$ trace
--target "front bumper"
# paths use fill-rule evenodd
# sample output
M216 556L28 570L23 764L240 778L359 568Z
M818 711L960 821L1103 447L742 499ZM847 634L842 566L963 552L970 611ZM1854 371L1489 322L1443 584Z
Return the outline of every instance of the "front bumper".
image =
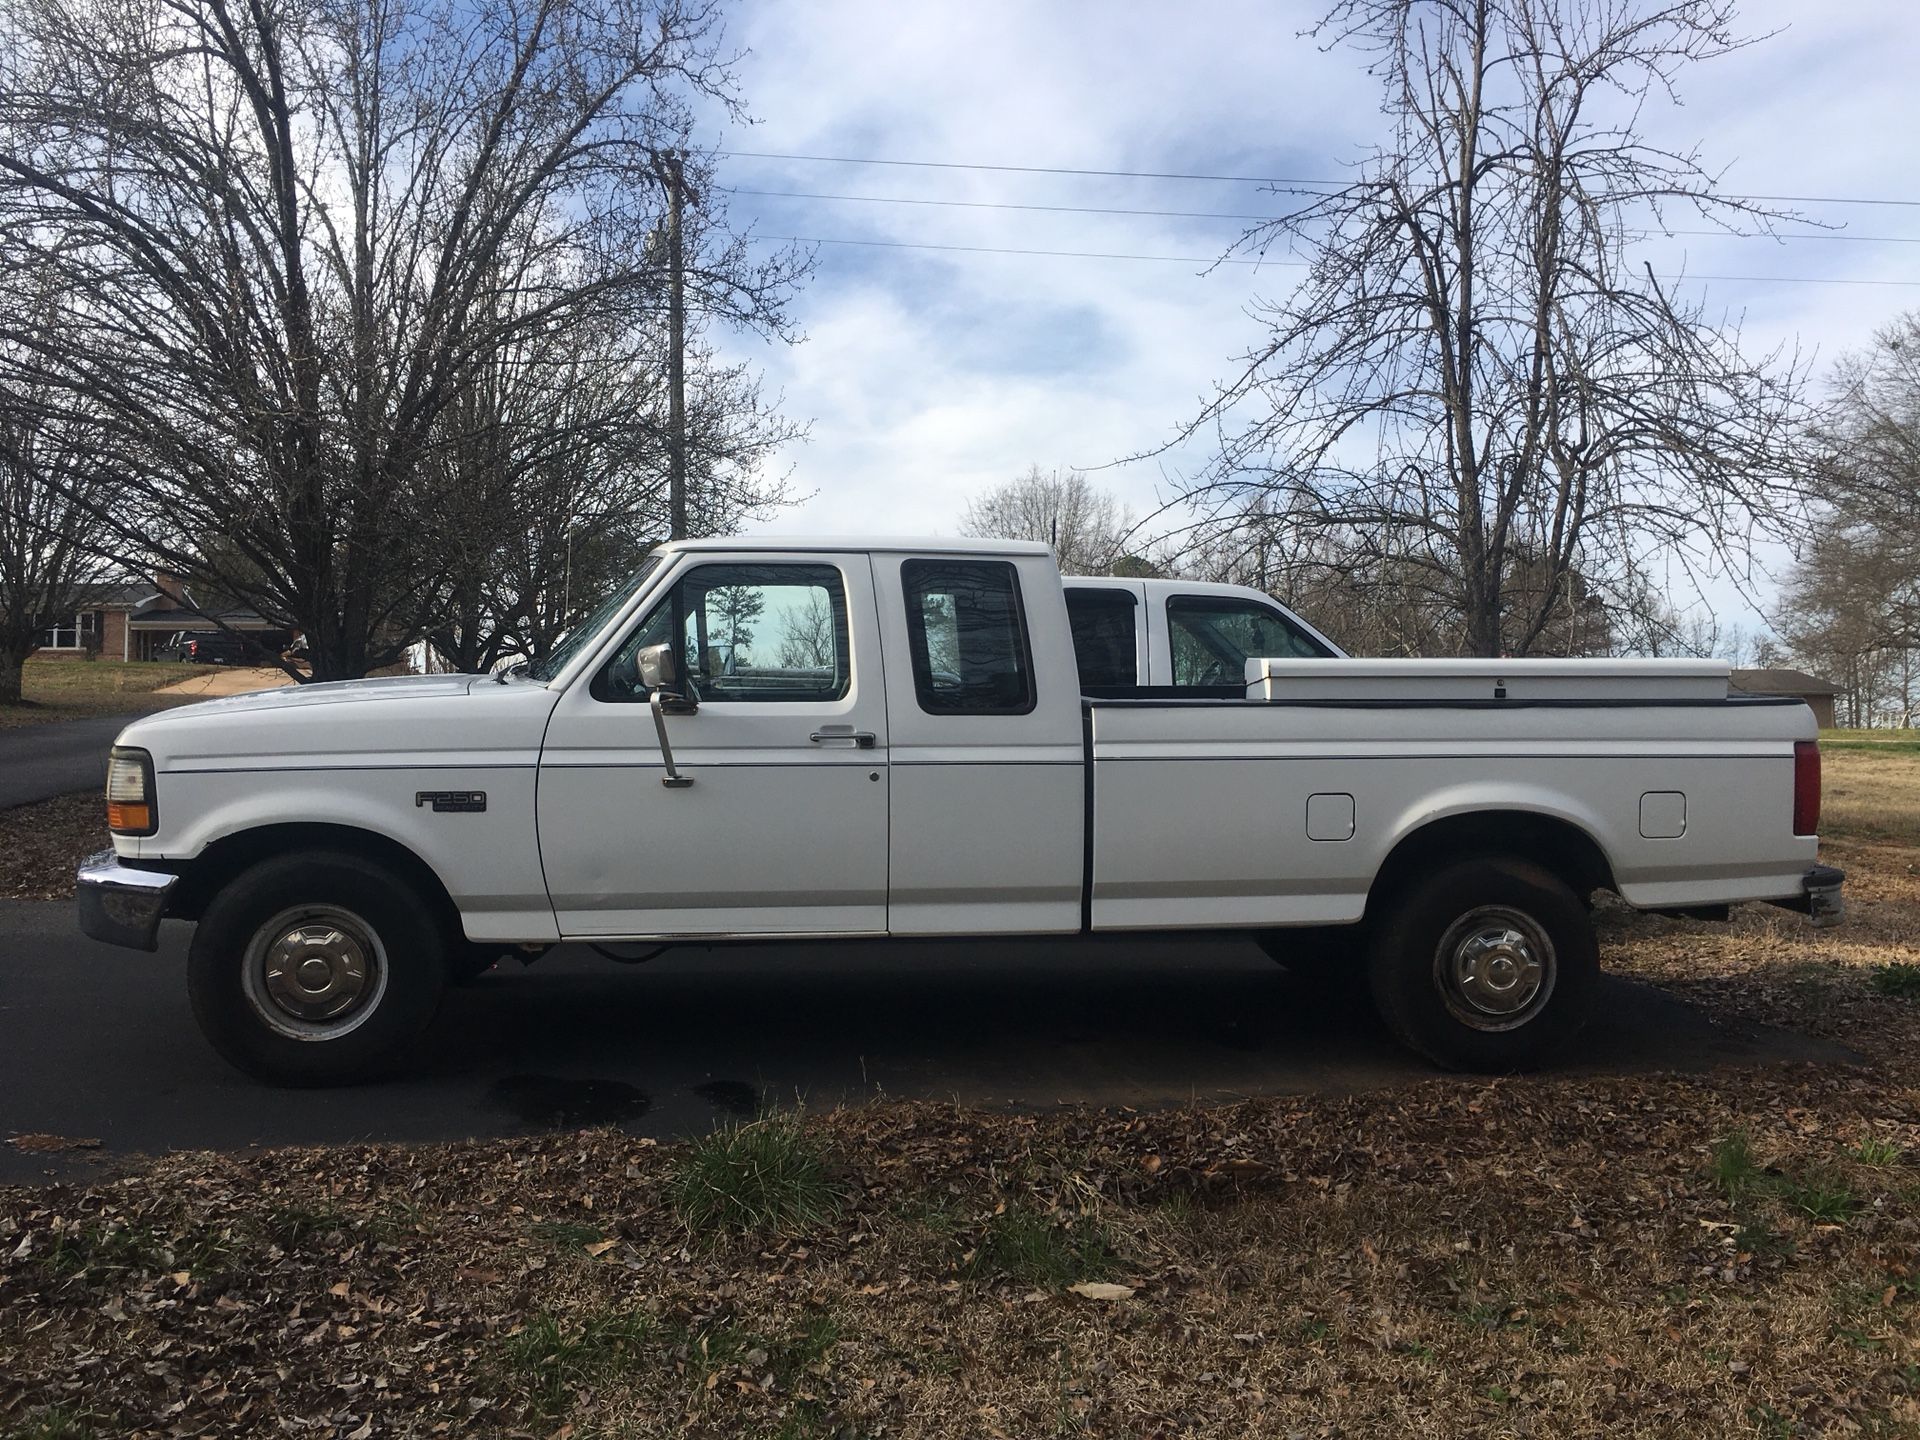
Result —
M1802 892L1799 896L1771 901L1776 905L1807 915L1815 927L1824 928L1839 925L1845 918L1845 905L1842 889L1845 877L1843 872L1833 867L1817 865L1807 871L1802 881Z
M75 885L80 927L87 936L105 942L148 951L157 950L157 931L179 876L122 865L114 851L108 850L92 855L80 864Z

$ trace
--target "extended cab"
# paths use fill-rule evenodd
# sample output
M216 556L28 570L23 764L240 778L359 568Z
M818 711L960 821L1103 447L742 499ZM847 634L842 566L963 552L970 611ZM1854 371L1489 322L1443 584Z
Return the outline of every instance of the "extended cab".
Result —
M1391 1029L1443 1065L1512 1069L1546 1059L1587 1017L1599 965L1588 897L1606 887L1636 907L1701 912L1764 899L1837 920L1841 876L1817 864L1818 755L1812 714L1799 702L1727 695L1727 667L1713 662L1375 661L1303 656L1293 641L1249 662L1230 695L1179 695L1159 685L1083 691L1067 592L1045 547L1012 542L721 540L668 544L543 662L496 676L444 675L313 685L209 702L137 720L113 748L106 800L115 847L80 870L80 923L91 936L152 950L163 916L195 921L187 978L198 1022L220 1052L253 1075L303 1084L351 1080L403 1062L451 979L510 951L591 942L1242 929L1290 964L1319 956L1364 974Z

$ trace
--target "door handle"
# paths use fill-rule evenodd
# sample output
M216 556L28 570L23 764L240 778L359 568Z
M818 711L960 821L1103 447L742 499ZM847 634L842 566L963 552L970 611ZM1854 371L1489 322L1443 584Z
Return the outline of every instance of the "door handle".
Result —
M820 744L835 742L851 742L856 749L873 749L876 744L876 736L873 732L855 731L848 729L830 729L813 732L809 738L813 743Z

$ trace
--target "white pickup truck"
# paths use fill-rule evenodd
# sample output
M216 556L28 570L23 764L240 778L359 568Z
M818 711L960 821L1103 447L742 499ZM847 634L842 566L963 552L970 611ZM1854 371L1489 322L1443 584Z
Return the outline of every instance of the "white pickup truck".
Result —
M89 936L152 950L163 916L196 921L188 968L194 1011L215 1048L246 1072L291 1084L351 1081L402 1064L452 977L557 943L1242 929L1286 961L1326 953L1363 971L1389 1027L1445 1066L1506 1069L1547 1059L1587 1016L1599 967L1588 897L1607 887L1636 907L1710 914L1749 899L1792 905L1821 923L1839 919L1841 875L1816 863L1819 778L1815 723L1803 703L1727 695L1726 667L1708 662L1329 661L1293 645L1252 661L1227 698L1167 684L1083 688L1065 588L1046 547L1009 542L722 540L669 543L542 663L493 676L443 675L314 685L198 704L140 719L123 732L111 756L106 805L115 845L79 871L79 919ZM1335 927L1358 944L1289 946ZM1199 659L1188 680L1218 680Z

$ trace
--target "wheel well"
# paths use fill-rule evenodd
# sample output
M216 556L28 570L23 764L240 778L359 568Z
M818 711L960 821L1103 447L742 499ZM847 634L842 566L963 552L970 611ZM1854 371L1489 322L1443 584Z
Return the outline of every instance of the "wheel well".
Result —
M1565 881L1584 901L1594 890L1616 888L1609 862L1597 842L1577 825L1553 816L1523 811L1478 811L1435 820L1404 837L1384 861L1369 892L1369 909L1375 897L1387 894L1424 869L1472 854L1507 854L1537 863Z
M303 850L326 850L351 854L382 866L408 882L448 928L451 939L463 935L458 910L441 879L426 862L405 846L385 836L351 826L320 823L284 823L248 829L218 839L191 861L181 862L178 870L182 877L169 906L169 915L197 920L213 897L241 872L264 860Z

